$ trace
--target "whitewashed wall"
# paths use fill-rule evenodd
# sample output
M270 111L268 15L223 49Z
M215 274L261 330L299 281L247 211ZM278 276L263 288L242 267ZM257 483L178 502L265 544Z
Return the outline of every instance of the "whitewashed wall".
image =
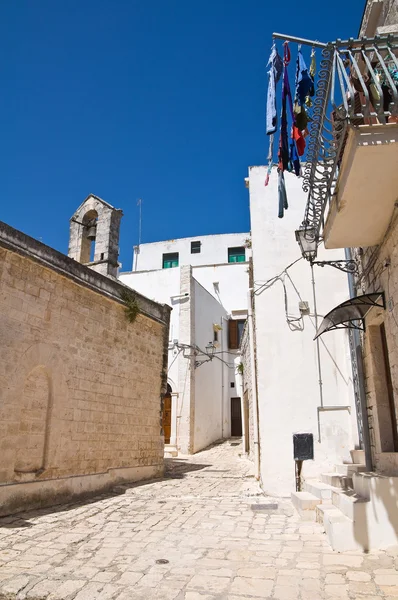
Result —
M249 286L249 262L244 263L232 263L224 265L199 266L193 267L193 274L196 280L213 296L219 301L229 314L233 316L239 317L239 311L247 311L247 294ZM251 250L246 250L247 257L251 254ZM241 318L245 318L244 314Z
M334 464L349 458L349 450L354 447L356 435L348 341L345 331L330 332L320 338L324 405L351 405L353 415L345 410L320 413L322 443L318 443L317 408L320 403L315 336L314 317L303 316L304 331L290 331L286 321L283 286L279 281L259 294L260 284L280 273L292 262L301 256L294 234L303 219L306 197L301 188L302 180L287 172L285 176L290 208L286 211L284 219L278 219L277 173L274 168L268 187L264 186L266 167L251 167L249 173L253 260L256 295L255 302L259 416L261 455L261 479L264 490L271 494L286 496L295 489L292 435L296 432L311 432L314 436L315 461L305 461L303 468L303 477L314 477L331 470ZM347 275L331 267L315 268L318 314L323 315L349 297ZM288 272L302 299L309 302L312 315L314 311L310 266L305 260L301 260ZM299 298L291 282L286 278L289 315L299 316ZM344 258L344 251L325 251L321 248L318 259L330 260Z
M250 234L248 233L233 233L231 234L225 234L201 236L141 244L139 254L134 254L134 258L133 271L153 270L162 268L162 259L164 253L179 252L179 266L186 265L208 265L228 263L228 248L244 246L245 242ZM191 241L201 241L201 252L196 254L191 254Z
M228 385L228 367L215 356L212 361L207 362L198 367L195 372L195 416L194 439L194 451L196 452L213 442L222 438L223 434L222 422L225 412L223 393L224 386ZM223 320L227 313L221 306L196 280L194 284L195 296L195 344L204 351L209 342L213 344L213 324L222 324ZM220 352L222 344L218 342L216 352ZM218 358L224 356L217 353Z
M125 284L150 298L172 306L169 341L175 340L197 346L204 350L207 344L213 340L213 323L219 323L222 328L217 345L219 356L229 363L229 367L216 358L194 370L193 383L191 379L191 367L182 353L177 356L177 350L169 350L169 366L168 379L173 391L178 393L177 410L177 444L183 453L189 450L191 437L193 441L191 449L195 452L222 437L229 437L231 432L230 411L230 398L239 395L238 383L231 389L231 382L235 382L236 374L234 363L239 355L239 351L228 351L228 337L227 316L232 306L245 306L233 302L234 297L239 298L242 291L233 293L233 286L229 287L226 276L227 272L236 274L231 278L239 288L244 286L247 295L247 264L234 264L219 268L224 271L225 280L219 276L221 296L227 298L228 310L195 279L189 282L189 268L177 268L131 273L122 273L119 278ZM209 267L211 274L205 279L210 282L213 289L213 267ZM192 290L189 296L178 297L181 291ZM193 412L189 409L191 402L194 406ZM198 269L203 277L204 269ZM193 318L193 326L189 321ZM225 294L229 290L231 294Z

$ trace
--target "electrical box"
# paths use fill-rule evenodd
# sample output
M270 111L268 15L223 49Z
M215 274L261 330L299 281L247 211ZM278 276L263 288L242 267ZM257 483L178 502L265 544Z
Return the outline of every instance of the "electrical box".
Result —
M309 433L297 433L293 435L294 460L299 460L301 461L306 460L313 460L314 454L313 434Z

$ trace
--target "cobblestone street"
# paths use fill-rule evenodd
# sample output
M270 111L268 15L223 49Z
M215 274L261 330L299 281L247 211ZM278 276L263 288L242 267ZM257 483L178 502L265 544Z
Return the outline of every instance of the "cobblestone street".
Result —
M288 501L263 496L252 475L252 464L240 455L240 443L230 440L190 457L168 460L166 476L161 480L116 489L114 495L98 497L94 500L0 519L0 599L125 600L143 599L186 600L242 600L246 598L273 598L282 600L355 599L365 600L398 597L398 552L372 552L366 555L355 552L339 554L330 549L319 525L301 522Z

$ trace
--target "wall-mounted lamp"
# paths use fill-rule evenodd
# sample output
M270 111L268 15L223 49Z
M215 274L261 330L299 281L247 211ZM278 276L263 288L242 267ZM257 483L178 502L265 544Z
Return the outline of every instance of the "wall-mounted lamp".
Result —
M347 273L358 274L358 266L355 260L318 261L315 260L317 255L317 249L319 241L319 237L313 227L306 225L304 222L299 229L295 231L295 236L300 248L303 258L309 261L311 265L317 265L321 267L330 266Z
M209 342L207 346L205 348L207 354L210 358L211 359L213 358L216 348L213 342Z

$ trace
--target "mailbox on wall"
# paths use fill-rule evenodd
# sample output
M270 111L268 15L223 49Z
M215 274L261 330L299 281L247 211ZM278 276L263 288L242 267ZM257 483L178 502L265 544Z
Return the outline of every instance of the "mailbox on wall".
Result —
M313 460L314 454L313 434L309 433L297 433L293 435L294 460L300 461L309 460Z

